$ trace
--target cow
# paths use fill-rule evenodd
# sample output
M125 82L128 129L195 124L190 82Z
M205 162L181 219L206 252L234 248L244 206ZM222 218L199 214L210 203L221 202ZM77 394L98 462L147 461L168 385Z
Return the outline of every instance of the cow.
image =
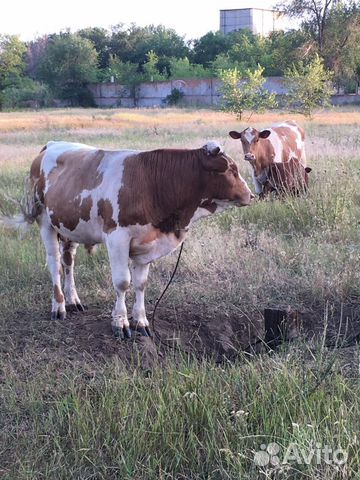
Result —
M313 170L309 167L304 167L297 158L292 157L287 163L273 163L268 167L267 182L263 185L264 194L273 191L279 194L289 194L298 195L307 191L308 185L308 174Z
M67 309L84 310L75 286L73 273L76 251L79 243L89 247L104 242L108 251L116 300L112 313L112 328L115 335L123 339L132 336L125 301L131 278L135 291L135 300L132 311L133 327L144 336L151 336L144 303L144 294L150 263L176 249L186 238L190 226L199 219L222 211L233 206L241 207L249 205L254 196L241 176L233 159L226 154L218 143L212 141L197 149L160 149L152 151L120 150L105 150L81 144L58 141L48 143L34 160L30 170L30 184L31 192L27 210L18 223L37 222L47 255L47 263L53 286L51 319L65 319ZM60 285L64 274L64 288Z
M229 134L232 138L241 140L245 160L251 164L253 181L255 188L255 192L260 196L263 192L263 186L268 179L268 168L274 163L286 163L293 157L297 158L304 167L306 167L305 144L304 145L305 135L303 129L297 125L295 121L287 121L282 123L276 124L266 129L259 131L251 127L247 128L241 132L234 131L230 131Z

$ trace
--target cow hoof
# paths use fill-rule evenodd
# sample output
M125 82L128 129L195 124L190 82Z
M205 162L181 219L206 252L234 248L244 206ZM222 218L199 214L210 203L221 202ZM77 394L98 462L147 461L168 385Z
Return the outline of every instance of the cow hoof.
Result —
M141 336L147 337L152 336L148 334L148 327L142 327L138 326L136 329L137 332L140 333Z
M76 303L74 304L70 304L66 305L66 310L69 312L83 312L85 311L85 307L80 303Z
M62 321L65 320L66 316L66 312L64 311L52 311L51 314L51 320L58 320Z
M123 331L125 339L126 338L131 338L132 334L131 333L131 329L128 327L123 327Z
M131 331L129 327L120 327L112 325L112 331L116 339L117 338L122 340L125 338L131 338Z
M116 326L112 326L112 331L115 338L122 339L120 340L124 339L124 335L123 328L121 327Z

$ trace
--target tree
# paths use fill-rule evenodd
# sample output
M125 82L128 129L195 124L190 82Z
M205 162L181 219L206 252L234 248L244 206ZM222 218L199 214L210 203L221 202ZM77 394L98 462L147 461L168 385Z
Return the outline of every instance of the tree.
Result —
M48 45L46 49L42 60L38 68L38 74L39 78L49 85L55 95L57 95L61 98L70 100L72 105L76 105L89 106L93 103L89 92L86 87L88 83L97 81L97 67L98 55L92 43L87 39L81 38L79 35L67 33L55 37Z
M237 68L230 70L224 70L219 73L219 77L222 82L220 90L222 97L222 108L226 111L234 113L240 121L245 110L253 111L263 111L267 108L276 108L276 100L275 95L262 87L265 81L263 74L264 68L259 65L254 71L248 69L242 74Z
M326 70L322 59L317 54L312 62L306 65L302 62L288 70L285 76L287 85L289 90L287 102L288 106L291 110L302 114L311 118L314 110L320 106L330 106L329 100L332 93L332 84L331 86L332 73Z
M171 58L169 63L170 73L170 78L176 79L193 78L204 78L209 76L209 72L201 65L197 65L191 64L188 58L186 57L179 59Z
M316 41L318 45L319 51L321 53L323 48L327 21L331 7L335 0L286 0L277 4L277 8L283 11L287 15L291 17L301 18L303 21L303 25L310 33Z
M26 51L26 45L20 40L18 36L10 35L0 35L0 90L4 89L5 87L13 85L19 82L23 75L26 65L24 60L24 56Z
M360 8L353 5L347 6L340 2L332 8L327 21L326 35L324 40L323 51L323 56L326 66L334 72L334 79L339 89L342 86L353 83L355 90L356 72L360 59Z
M158 26L151 25L144 27L140 27L133 24L127 29L123 24L112 27L112 33L110 43L110 50L112 54L117 56L121 61L135 63L140 67L148 61L147 55L151 51L158 56L157 67L159 73L163 73L164 69L168 67L169 58L182 58L189 55L189 49L185 43L183 37L179 36L174 30L166 28L160 25Z
M146 57L147 61L143 64L143 69L144 75L143 77L144 81L159 81L166 80L166 75L162 73L159 73L159 71L157 67L159 59L157 55L154 51L150 50L146 55Z
M109 31L103 28L95 27L89 27L78 31L77 34L82 38L90 40L94 46L98 54L98 64L100 69L104 69L109 67L110 55L110 36Z
M220 32L209 32L203 36L199 39L193 41L193 48L191 56L191 61L196 64L201 64L206 68L210 66L217 56L226 53L230 47L230 37Z

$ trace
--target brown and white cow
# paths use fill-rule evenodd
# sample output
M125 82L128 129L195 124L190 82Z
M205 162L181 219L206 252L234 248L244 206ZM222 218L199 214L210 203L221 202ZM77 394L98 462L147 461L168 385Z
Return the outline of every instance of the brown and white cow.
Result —
M293 157L297 158L304 167L306 167L305 144L304 145L305 135L303 129L297 125L295 121L287 121L282 123L276 124L264 130L259 131L254 128L250 127L240 132L230 130L229 134L232 138L241 140L245 160L251 164L252 168L252 175L256 193L261 194L263 190L263 186L266 182L268 178L268 173L270 165L274 163L286 163Z
M241 177L234 161L224 153L216 142L208 142L204 147L192 150L174 149L163 149L152 151L134 151L128 150L112 151L99 149L81 144L62 142L49 142L32 164L30 174L34 196L29 215L25 215L23 221L36 220L40 228L41 235L47 254L47 263L53 282L52 319L64 319L67 307L76 306L79 310L83 309L75 287L73 272L75 255L79 243L90 245L105 243L110 261L113 283L116 293L116 301L112 314L112 326L115 333L122 338L131 336L125 301L125 296L132 280L136 297L132 313L134 323L142 335L150 335L149 324L145 314L144 293L151 262L173 251L183 242L192 223L203 217L220 212L229 207L249 205L253 196L245 181ZM64 275L64 290L61 283L62 271ZM130 272L128 258L132 259Z
M308 174L313 170L310 168L302 165L297 158L292 157L287 163L274 163L269 166L268 173L268 179L264 186L264 193L267 193L271 191L275 191L279 194L290 194L297 195L307 191L308 185Z

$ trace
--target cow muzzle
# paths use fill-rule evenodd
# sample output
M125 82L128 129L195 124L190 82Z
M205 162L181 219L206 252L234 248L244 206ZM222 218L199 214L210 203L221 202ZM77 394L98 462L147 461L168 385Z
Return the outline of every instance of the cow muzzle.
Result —
M251 153L247 153L246 155L245 153L244 159L247 161L255 161L256 159L255 155Z

